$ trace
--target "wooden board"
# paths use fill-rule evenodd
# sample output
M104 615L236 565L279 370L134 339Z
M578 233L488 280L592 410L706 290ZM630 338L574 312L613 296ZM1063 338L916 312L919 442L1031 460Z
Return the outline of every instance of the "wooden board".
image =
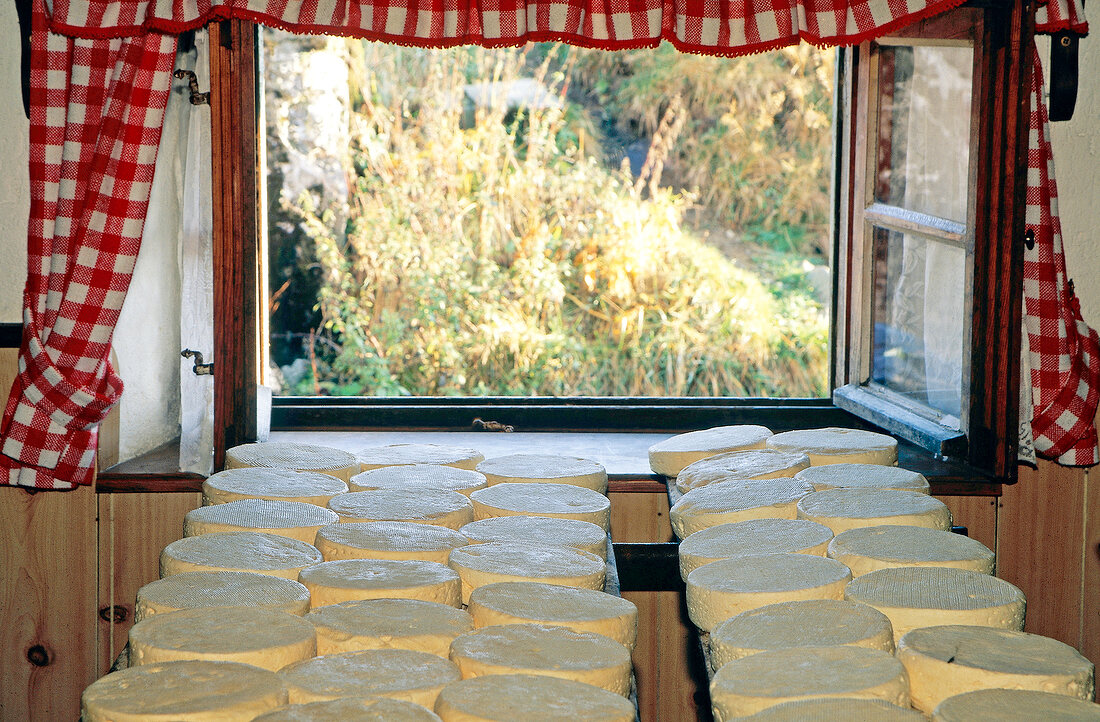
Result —
M201 504L201 495L194 493L99 494L99 575L97 617L99 648L97 667L98 674L105 674L126 644L129 630L134 620L134 606L137 590L143 585L159 578L159 557L164 546L182 537L183 515Z
M33 495L19 488L5 487L0 489L0 604L4 620L0 628L0 719L25 721L42 720L76 720L80 715L80 692L96 678L96 578L96 494L90 486L67 492L40 492Z
M993 497L969 496L935 496L947 505L951 512L954 525L966 527L970 537L984 544L991 550L996 550L997 522L997 499Z
M1100 469L1094 468L1087 471L1085 500L1084 578L1082 588L1081 652L1096 665L1100 666Z
M666 542L674 540L668 516L669 508L667 495L663 493L646 493L612 492L608 495L611 502L611 534L615 542Z
M1018 586L1027 597L1026 631L1049 636L1076 647L1080 645L1082 605L1085 471L1063 467L1041 460L1037 471L1021 466L1017 485L1005 485L998 512L999 524L997 557L998 561L997 575Z

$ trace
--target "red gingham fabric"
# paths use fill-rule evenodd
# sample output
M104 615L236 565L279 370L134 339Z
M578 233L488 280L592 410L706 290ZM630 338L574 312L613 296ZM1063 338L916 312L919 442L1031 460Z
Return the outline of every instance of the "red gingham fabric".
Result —
M28 276L24 294L23 339L19 355L19 370L0 424L0 483L46 489L64 489L91 482L98 424L121 395L122 383L108 363L111 338L128 287L140 243L175 53L176 37L152 33L125 39L70 39L50 32L43 0L35 0L32 31L30 158L31 206L28 234Z
M1057 206L1057 193L1046 106L1043 100L1043 73L1037 52L1033 45L1026 218L1027 230L1034 234L1034 247L1025 251L1024 272L1024 324L1030 356L1032 396L1035 413L1032 422L1035 449L1040 455L1066 465L1081 466L1099 463L1095 417L1100 396L1100 342L1096 333L1082 321L1079 302L1067 277Z
M1081 0L1041 0L1036 10L1036 33L1047 34L1066 31L1075 33L1083 36L1088 33L1088 25L1086 21Z
M795 44L802 40L819 45L851 45L883 34L959 5L963 0L483 0L460 2L456 0L56 0L52 28L68 35L94 37L129 35L148 30L175 32L198 27L215 18L243 18L291 31L352 36L407 45L432 46L475 44L490 46L519 45L529 41L557 40L576 45L613 49L656 46L664 39L683 51L722 55L740 55Z

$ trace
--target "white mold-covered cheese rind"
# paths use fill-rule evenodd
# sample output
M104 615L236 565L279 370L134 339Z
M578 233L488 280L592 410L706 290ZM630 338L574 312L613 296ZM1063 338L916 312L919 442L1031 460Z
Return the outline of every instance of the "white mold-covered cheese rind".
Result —
M773 433L765 427L757 425L730 425L689 432L668 438L649 447L648 452L649 463L653 472L670 478L675 477L687 466L702 459L722 453L758 449L764 448L764 440Z
M755 519L706 528L690 535L680 543L678 552L681 577L685 580L691 571L708 563L722 559L756 554L779 553L801 553L824 557L833 535L830 529L819 524L805 520L787 519Z
M781 703L810 698L834 697L879 699L904 708L909 706L909 688L905 669L893 656L883 651L850 646L781 649L763 652L728 663L715 674L710 688L712 704L716 720L721 722L755 713Z
M1056 720L1060 722L1100 722L1100 705L1063 695L1031 690L986 689L958 695L945 700L933 711L932 722L1030 722Z
M729 662L763 651L799 647L832 646L857 646L893 653L895 648L892 627L888 618L877 610L866 605L835 599L792 601L768 605L744 612L721 623L712 632L710 638L711 664L715 670Z
M351 492L334 498L329 502L329 509L333 511L341 522L403 521L441 526L456 530L474 520L474 509L469 498L457 492L437 489L381 489L368 491Z
M908 491L868 489L831 489L810 493L799 501L797 507L797 517L814 521L829 527L836 536L847 530L861 527L885 525L918 526L949 532L953 523L949 508L941 501L924 493Z
M356 453L360 471L365 472L373 469L416 464L428 464L446 466L473 471L484 458L480 451L471 448L425 443L404 443L367 447Z
M476 471L449 466L425 464L412 464L408 465L379 467L353 476L349 483L351 492L385 489L407 489L411 490L434 489L443 489L460 493L467 496L474 491L486 487L488 482L484 475Z
M429 561L446 564L453 549L466 545L467 538L455 530L442 526L408 522L381 521L377 522L351 522L334 524L321 528L316 535L315 544L327 562L345 559L381 559Z
M591 522L608 532L610 525L610 502L606 496L590 489L564 484L542 483L501 483L472 493L470 497L474 507L475 520L504 516L536 516L573 519Z
M287 442L264 442L240 445L226 450L226 469L247 468L276 468L300 471L314 471L331 475L347 482L353 474L359 472L359 465L354 455L348 452L337 449L316 445Z
M129 631L130 664L139 665L189 660L238 662L276 671L287 665L316 656L316 635L312 626L301 617L280 611L234 607L213 607L188 609L153 616L135 624Z
M224 470L208 477L203 484L203 505L220 504L243 499L260 499L302 502L324 507L332 497L348 491L348 485L340 479L325 473L282 469L250 467Z
M684 467L676 477L676 487L683 493L714 483L752 479L789 478L810 466L809 457L803 453L762 448L750 450L727 452L707 457Z
M763 480L742 480L718 482L694 489L685 494L675 503L670 511L670 519L673 530L679 539L683 539L703 529L721 524L768 518L796 519L798 501L810 492L809 484L789 478L776 478Z
M431 653L444 658L448 657L450 645L454 638L475 628L471 614L452 606L420 600L383 598L348 602L320 607L307 614L304 619L314 625L317 635L317 655L323 655L371 649L404 649Z
M789 431L776 434L766 440L767 448L789 451L801 451L809 456L812 466L840 463L855 463L889 465L897 465L897 440L890 436L874 432L847 428L829 427L829 428Z
M838 535L829 544L828 555L850 567L854 578L879 569L903 566L938 566L965 569L991 575L994 570L995 554L982 543L964 535L923 527L892 525L853 528Z
M310 590L312 608L351 601L382 598L417 599L459 607L462 603L459 575L448 567L439 563L414 560L351 559L323 562L304 569L298 580Z
M135 666L109 674L94 682L84 690L81 700L82 712L81 719L85 722L208 722L212 720L245 721L286 704L288 700L288 688L277 673L251 665L232 662L187 661Z
M1022 631L1025 612L1025 597L1018 588L1004 580L974 571L943 567L899 567L874 571L852 580L845 589L844 598L873 606L891 619L896 643L907 631L925 627L947 625L975 625Z
M631 684L631 653L621 644L605 636L588 632L577 632L564 627L533 624L516 624L481 628L457 637L451 645L450 659L458 665L464 679L489 675L519 673L551 676L590 684L625 697L629 695Z
M622 696L591 685L554 677L525 674L501 674L466 679L449 685L440 693L435 709L444 722L515 722L519 720L538 720L542 722L635 722L637 714L634 705Z
M574 548L562 547L551 547L503 542L491 542L463 547L452 552L449 564L461 578L462 602L468 603L473 590L489 584L508 581L533 581L603 591L606 579L606 564L603 559Z
M846 585L851 578L848 568L832 559L800 554L766 554L722 560L697 568L689 575L686 583L687 605L690 619L702 630L711 631L720 623L745 611L781 602L811 599L842 599Z
M178 540L167 545L161 553L160 562L161 577L192 571L246 571L272 575L296 580L303 569L322 561L322 555L315 547L302 541L278 535L259 532L217 532Z
M280 535L311 544L320 528L328 524L336 523L339 519L336 514L328 509L309 503L260 499L243 499L220 504L201 507L186 513L184 521L184 536L188 537L219 532L248 531Z
M573 519L527 516L502 516L478 520L464 526L459 531L473 544L491 542L508 542L529 543L533 541L552 546L565 546L579 549L606 559L607 555L607 533L599 526L590 522Z
M972 626L940 626L912 630L900 639L897 656L909 673L913 706L929 715L945 698L981 689L1022 689L1054 693L1091 701L1095 693L1093 664L1073 648L1054 639L1012 630Z
M607 472L603 465L591 460L583 458L549 454L514 454L505 456L488 458L477 465L476 469L487 477L490 486L505 483L556 483L576 486L604 494L607 489Z
M279 672L289 690L289 701L294 704L350 698L385 698L408 701L432 709L440 691L447 685L460 679L459 669L453 663L434 654L400 649L377 649L321 656L292 665Z
M307 588L295 580L254 572L232 571L192 571L172 575L144 585L138 590L135 605L135 623L157 614L202 607L242 607L280 611L301 616L310 610L310 596Z
M811 484L815 491L837 488L868 489L889 489L930 493L930 486L926 478L920 473L899 467L873 464L838 463L819 466L813 466L799 472L794 476Z
M631 601L601 591L535 582L500 582L479 587L471 592L468 609L477 628L500 625L530 623L562 626L580 632L593 632L613 639L630 649L634 649L637 633L638 609Z

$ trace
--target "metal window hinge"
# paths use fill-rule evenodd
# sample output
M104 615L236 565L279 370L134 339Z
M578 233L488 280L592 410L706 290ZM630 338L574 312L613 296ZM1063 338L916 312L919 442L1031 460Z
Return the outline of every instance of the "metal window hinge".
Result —
M214 363L204 363L203 353L189 349L185 349L181 353L182 358L192 358L194 362L193 369L194 375L212 375Z
M210 99L210 92L200 92L198 86L196 74L190 70L177 70L172 74L178 79L187 79L189 83L190 93L190 103L193 105L209 105Z

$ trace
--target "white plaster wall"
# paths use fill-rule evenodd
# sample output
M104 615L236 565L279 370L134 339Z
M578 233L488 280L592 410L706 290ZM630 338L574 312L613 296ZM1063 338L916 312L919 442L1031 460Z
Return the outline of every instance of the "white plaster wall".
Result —
M23 113L20 84L20 59L17 15L14 2L0 2L0 98L4 99L0 104L0 323L21 322L22 294L26 272L26 257L25 242L29 209L29 186L27 169L28 153L28 122Z

